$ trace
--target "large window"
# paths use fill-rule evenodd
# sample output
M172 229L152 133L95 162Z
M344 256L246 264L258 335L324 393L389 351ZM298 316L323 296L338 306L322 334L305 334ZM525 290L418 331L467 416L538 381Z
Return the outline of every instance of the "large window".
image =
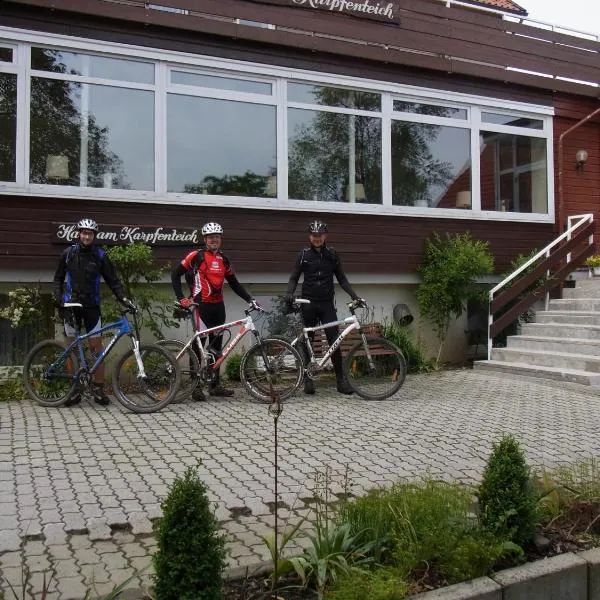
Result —
M31 57L32 69L60 74L52 77L31 76L30 123L30 182L38 184L146 191L154 190L155 173L154 124L155 117L154 92L150 89L138 89L109 83L121 80L152 83L154 68L152 64L72 53L33 47ZM93 76L101 77L104 83L86 83Z
M374 204L382 204L382 140L381 117L371 115L381 111L381 95L338 87L295 83L291 81L288 85L288 102L292 107L287 111L288 129L288 192L290 198L299 200ZM329 108L316 110L313 105Z
M168 193L220 196L271 198L277 196L277 110L273 97L273 82L232 74L228 77L212 72L185 72L171 69L167 100L167 189Z
M0 39L0 193L17 192L210 205L307 208L320 204L325 210L364 213L457 216L457 208L472 218L553 221L552 150L552 108L445 91L242 62L69 38L51 34L37 35L35 44L19 40L16 31L13 39Z
M481 210L527 213L544 213L548 212L547 193L547 176L546 141L543 139L511 134L482 131L480 148L481 174Z

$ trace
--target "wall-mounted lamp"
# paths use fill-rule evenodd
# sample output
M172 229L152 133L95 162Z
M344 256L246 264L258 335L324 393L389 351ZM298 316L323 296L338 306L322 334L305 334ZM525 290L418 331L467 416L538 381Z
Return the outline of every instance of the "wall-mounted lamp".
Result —
M583 170L586 162L588 158L588 153L587 151L582 149L583 150L578 150L576 154L576 170Z

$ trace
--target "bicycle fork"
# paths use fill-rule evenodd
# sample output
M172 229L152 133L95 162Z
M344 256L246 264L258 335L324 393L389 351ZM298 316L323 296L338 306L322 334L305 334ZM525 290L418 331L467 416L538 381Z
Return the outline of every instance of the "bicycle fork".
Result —
M138 367L137 379L145 379L146 375L142 359L141 357L139 340L132 337L133 351Z

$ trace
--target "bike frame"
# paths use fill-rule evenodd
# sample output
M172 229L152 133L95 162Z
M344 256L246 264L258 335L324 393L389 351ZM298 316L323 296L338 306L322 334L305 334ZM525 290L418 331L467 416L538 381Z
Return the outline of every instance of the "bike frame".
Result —
M296 346L302 336L309 353L310 363L316 365L319 370L323 370L332 355L339 347L345 338L353 331L358 331L362 340L366 355L372 367L372 360L365 334L362 332L360 323L353 309L351 316L335 321L312 327L302 327L302 335L298 335L291 343L292 346ZM309 334L313 332L339 326L344 324L348 324L340 333L328 350L321 359L317 361L310 340Z
M111 351L119 339L125 335L129 335L133 345L134 353L138 366L138 376L142 378L146 376L139 351L139 341L133 334L133 330L127 316L122 316L119 320L106 325L93 332L77 335L67 348L60 358L67 356L72 349L76 347L79 355L80 364L85 367L86 371L92 376ZM84 352L83 341L92 337L96 337L105 332L115 330L108 344L97 357L95 361L91 367L89 366ZM80 305L72 305L66 304L64 308L69 308L80 307Z
M247 332L252 331L258 341L259 335L251 315L246 311L246 318L240 319L211 328L195 332L175 358L179 360L184 353L195 343L200 353L203 366L207 364L207 352L200 340L205 337L208 341L208 336L238 326L240 329L235 337L228 342L218 358L209 368L217 370L223 362Z

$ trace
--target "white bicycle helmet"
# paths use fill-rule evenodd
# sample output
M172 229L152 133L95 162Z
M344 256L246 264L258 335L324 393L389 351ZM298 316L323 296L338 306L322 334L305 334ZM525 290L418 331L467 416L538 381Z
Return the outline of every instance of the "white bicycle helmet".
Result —
M90 230L95 231L93 232L98 232L98 224L93 219L89 218L83 218L77 223L76 228L78 232L83 229Z
M218 234L223 235L223 229L221 225L215 222L207 222L202 228L201 232L203 236L205 236L214 234Z

